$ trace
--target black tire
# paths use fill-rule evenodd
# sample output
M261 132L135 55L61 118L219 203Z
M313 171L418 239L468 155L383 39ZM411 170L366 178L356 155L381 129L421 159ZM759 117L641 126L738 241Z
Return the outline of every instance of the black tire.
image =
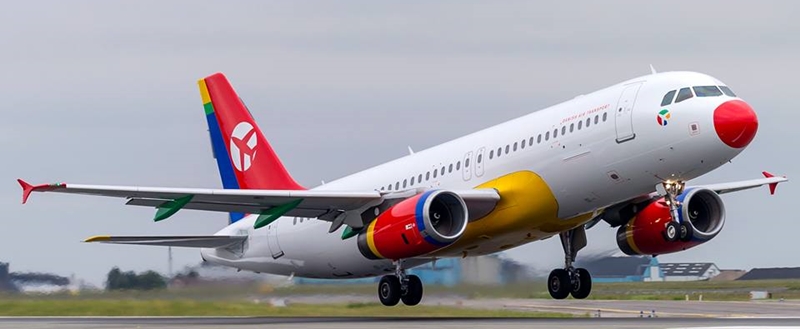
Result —
M689 241L692 239L694 230L692 225L687 221L683 221L680 225L680 234L679 239L682 241Z
M548 278L548 290L552 298L557 299L564 299L569 296L570 292L572 288L571 280L568 272L564 269L554 269L550 274Z
M415 275L409 275L407 278L407 287L404 293L401 297L403 303L408 306L414 306L419 304L422 298L423 294L423 285L419 277Z
M585 268L579 268L575 270L574 274L576 277L574 281L573 280L571 295L576 299L584 299L590 295L592 287L592 281L590 273Z
M401 298L401 289L399 280L397 276L393 275L387 275L382 277L379 283L378 292L378 296L381 303L385 306L393 306L397 305Z
M669 221L665 226L665 228L663 232L663 236L665 240L670 242L677 241L679 238L680 227L679 227L678 223L677 223L673 221Z

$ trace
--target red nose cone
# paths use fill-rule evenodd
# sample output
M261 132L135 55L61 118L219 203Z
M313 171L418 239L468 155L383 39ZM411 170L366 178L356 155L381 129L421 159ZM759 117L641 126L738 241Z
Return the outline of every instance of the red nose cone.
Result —
M717 107L714 112L714 126L718 136L725 144L733 148L742 148L748 145L755 136L758 128L758 121L755 113L751 107L743 101L739 100L732 100L724 103Z

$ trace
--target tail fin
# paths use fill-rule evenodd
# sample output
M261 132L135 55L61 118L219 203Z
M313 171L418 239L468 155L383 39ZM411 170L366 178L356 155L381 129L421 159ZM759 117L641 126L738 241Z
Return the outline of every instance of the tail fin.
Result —
M213 151L218 165L224 189L264 189L287 190L305 190L290 175L256 124L247 108L223 74L216 73L198 81L199 86L211 137ZM241 219L242 215L231 213L231 222Z

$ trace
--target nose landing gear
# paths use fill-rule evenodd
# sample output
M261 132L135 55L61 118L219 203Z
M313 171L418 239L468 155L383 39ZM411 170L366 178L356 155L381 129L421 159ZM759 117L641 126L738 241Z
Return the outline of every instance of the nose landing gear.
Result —
M401 265L401 261L396 261L396 274L383 276L380 281L378 287L378 295L379 299L384 306L396 306L401 300L405 305L412 306L419 304L422 298L423 292L423 285L419 277L415 275L407 275Z
M665 224L665 229L663 233L664 240L671 242L678 241L689 241L693 234L693 228L689 219L681 219L679 211L681 204L677 199L677 196L683 193L685 185L684 181L671 182L667 181L662 183L665 193L665 200L670 209L671 221Z
M548 278L548 290L552 298L557 299L564 299L570 295L577 299L583 299L589 296L592 286L591 274L586 269L573 267L573 262L579 250L586 246L586 238L584 226L580 227L560 234L560 237L565 254L565 268L561 269L554 269L550 274Z

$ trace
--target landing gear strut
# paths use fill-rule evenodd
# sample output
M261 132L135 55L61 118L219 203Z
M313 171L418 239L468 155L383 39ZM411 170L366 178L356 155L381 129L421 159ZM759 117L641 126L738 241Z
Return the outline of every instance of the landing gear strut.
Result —
M383 276L379 282L378 291L378 296L382 304L386 306L396 306L401 300L405 305L412 306L419 304L422 298L423 292L423 286L419 277L415 275L407 275L402 267L402 261L395 261L396 270L396 274Z
M671 221L666 223L664 232L663 233L664 239L671 242L680 240L683 241L687 241L691 239L693 232L693 228L688 221L688 219L681 219L679 211L681 204L677 199L677 196L684 192L685 183L681 181L676 182L663 182L662 185L665 191L665 199L670 209Z
M586 246L586 238L584 226L581 226L572 230L561 233L560 237L565 254L565 267L562 269L554 269L550 274L548 278L548 290L551 296L555 299L563 299L567 297L571 294L575 299L584 299L590 295L592 284L591 275L586 269L573 267L573 263L578 251Z

